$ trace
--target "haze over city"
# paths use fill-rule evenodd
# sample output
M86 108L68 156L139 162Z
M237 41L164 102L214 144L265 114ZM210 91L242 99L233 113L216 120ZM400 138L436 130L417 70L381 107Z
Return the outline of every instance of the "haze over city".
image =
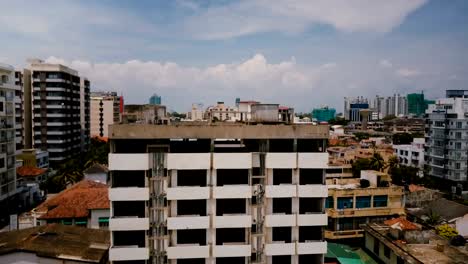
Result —
M429 99L443 97L445 89L462 89L468 77L468 36L466 32L468 1L450 1L450 6L444 1L407 0L385 1L252 1L180 1L112 1L86 2L68 1L8 2L0 18L0 35L9 42L0 49L0 61L8 62L16 67L24 67L27 58L36 57L50 62L68 65L93 81L93 90L112 90L124 95L127 103L145 103L151 94L158 93L164 98L164 104L177 111L188 111L192 102L202 102L206 106L221 100L232 105L236 97L259 100L263 102L278 102L295 107L296 111L309 111L314 107L325 104L342 111L343 96L363 95L372 98L377 94L385 96L423 91Z

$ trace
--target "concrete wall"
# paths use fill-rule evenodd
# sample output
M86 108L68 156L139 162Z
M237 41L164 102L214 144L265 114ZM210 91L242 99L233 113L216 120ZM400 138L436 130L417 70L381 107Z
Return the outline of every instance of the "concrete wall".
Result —
M100 217L109 217L110 215L110 210L108 209L93 209L95 210L91 210L91 216L90 220L88 224L88 228L100 229L99 228L99 222L98 222Z
M460 235L467 237L468 235L468 214L465 215L465 216L456 220L456 228Z
M31 253L17 252L13 252L15 253L4 254L6 255L0 255L0 263L17 264L35 264L39 263L44 264L74 264L93 263L91 262L81 262L69 260L65 260L49 258L40 257L35 254Z

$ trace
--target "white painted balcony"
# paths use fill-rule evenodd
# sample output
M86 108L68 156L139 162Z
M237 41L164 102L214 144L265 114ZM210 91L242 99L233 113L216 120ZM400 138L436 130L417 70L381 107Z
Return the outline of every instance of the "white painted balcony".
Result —
M252 223L252 216L248 215L225 215L221 216L215 216L214 219L214 227L217 228L246 228L251 227Z
M297 185L298 197L300 197L319 198L328 196L328 189L326 185L318 184L313 184L309 185Z
M210 224L210 221L209 216L179 216L175 217L169 217L167 220L167 226L168 230L194 229L208 229Z
M168 259L179 259L200 258L208 258L210 254L210 247L208 246L192 245L178 245L176 246L167 248L167 255Z
M329 154L325 152L326 153L298 153L298 168L305 168L322 169L328 168L328 166Z
M110 218L109 221L109 230L116 231L126 231L145 230L149 230L149 218L126 217L125 217L121 217L123 218Z
M211 166L210 153L168 153L167 156L167 169L176 169L180 170L185 169L194 169L192 170L199 169L208 170Z
M149 154L145 153L135 153L131 154L117 153L109 153L109 170L149 170L150 166L149 159Z
M304 243L297 243L297 254L301 255L308 254L326 254L327 252L327 242L323 241L308 241Z
M250 153L213 153L213 168L218 169L251 169L252 167L252 154Z
M296 215L294 214L272 214L270 215L266 215L265 220L265 226L270 227L274 227L291 226L295 226L296 224Z
M205 199L209 199L210 197L210 187L190 187L186 186L188 187L174 187L168 188L166 192L167 196L167 200L186 200Z
M267 185L265 191L265 196L268 198L276 198L289 197L293 197L297 196L296 193L297 187L296 185L288 184L282 184L280 185Z
M219 245L213 246L213 256L216 257L246 257L251 255L251 245L239 245L229 244L225 244L223 245Z
M300 226L327 226L328 224L327 214L325 213L312 213L310 214L298 214L297 217L297 225Z
M149 259L149 249L147 248L142 248L134 247L128 246L130 247L111 247L109 250L109 260L112 261L124 261L141 260L145 260Z
M213 195L215 199L220 199L239 198L251 198L252 196L252 187L248 185L225 185L223 186L213 187Z
M266 156L266 168L297 168L297 164L296 160L297 158L297 154L295 153L267 153Z
M110 188L109 191L109 200L112 201L144 201L149 200L149 188L131 187L120 187L118 188Z
M265 253L267 256L286 255L295 255L296 247L295 243L294 243L274 242L273 243L265 245Z

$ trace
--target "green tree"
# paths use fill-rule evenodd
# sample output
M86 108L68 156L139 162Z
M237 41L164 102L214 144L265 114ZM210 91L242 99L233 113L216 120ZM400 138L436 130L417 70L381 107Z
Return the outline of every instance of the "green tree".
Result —
M394 155L390 157L387 164L390 171L391 170L395 168L398 167L399 163L398 157Z
M413 135L409 133L395 133L392 137L393 144L398 145L407 144L411 144L413 140Z
M370 167L372 170L381 171L384 169L386 164L383 158L379 153L376 152L375 151L370 159Z
M360 174L361 170L367 170L371 169L370 160L370 159L363 158L359 158L352 163L352 171L353 177L358 178L360 177Z
M387 121L395 119L397 117L394 115L388 115L386 116L381 120L386 121Z
M370 134L361 132L358 132L353 135L358 139L356 140L360 141L364 139L368 139L370 136Z

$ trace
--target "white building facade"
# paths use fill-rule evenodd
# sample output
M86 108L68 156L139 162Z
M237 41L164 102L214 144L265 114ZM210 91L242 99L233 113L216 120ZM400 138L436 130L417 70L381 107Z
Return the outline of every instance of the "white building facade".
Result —
M113 124L121 122L120 111L120 97L118 97L116 92L93 92L90 97L91 101L91 114L90 118L91 128L91 136L108 137L108 127Z
M323 232L328 220L325 211L325 199L328 193L325 183L325 170L328 166L328 155L325 151L326 141L328 137L328 126L296 125L267 125L257 126L220 124L208 126L185 126L117 125L111 126L111 151L109 155L111 215L108 228L112 231L109 258L114 264L129 260L133 263L267 263L280 264L296 263L323 263L327 248Z
M400 145L393 145L394 152L398 159L401 164L407 166L415 167L423 169L424 163L424 152L425 138L414 138L412 144Z

